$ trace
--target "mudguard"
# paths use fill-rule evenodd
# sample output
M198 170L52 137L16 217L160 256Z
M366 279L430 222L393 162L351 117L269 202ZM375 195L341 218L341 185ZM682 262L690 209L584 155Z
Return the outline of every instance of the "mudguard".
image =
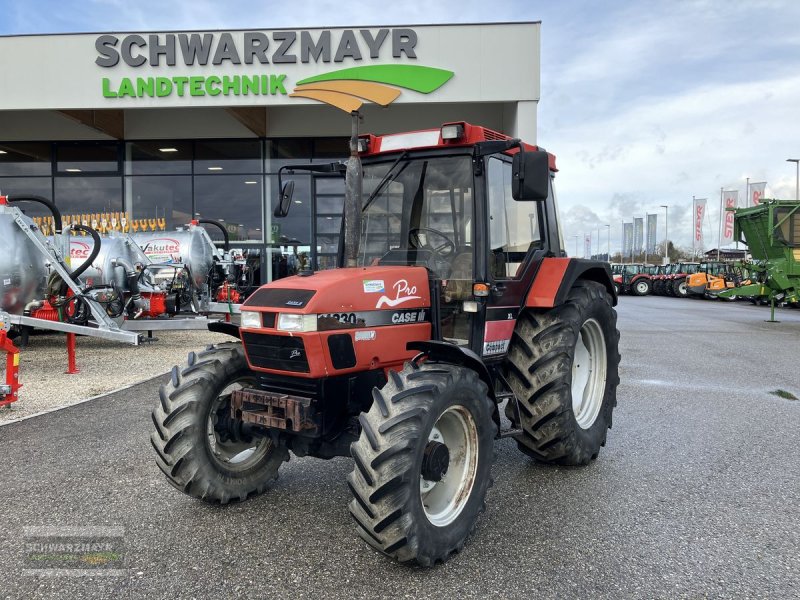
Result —
M570 258L559 258L553 257L543 259L526 298L525 306L532 308L551 308L562 304L576 281L580 279L595 281L604 285L613 299L612 305L617 306L617 295L614 290L613 281L609 263L595 260Z

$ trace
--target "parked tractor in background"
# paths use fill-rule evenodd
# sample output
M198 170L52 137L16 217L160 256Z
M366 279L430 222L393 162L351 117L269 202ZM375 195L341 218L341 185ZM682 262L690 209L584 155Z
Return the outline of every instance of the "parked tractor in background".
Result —
M665 286L668 276L677 265L672 264L665 265L658 265L655 272L651 277L652 285L652 293L655 295L665 295L666 293Z
M716 298L720 292L734 287L741 282L740 274L730 263L715 261L701 262L697 273L691 274L686 278L686 286L688 295L693 297L708 298Z
M746 243L753 260L747 267L750 273L751 283L720 292L719 297L749 297L756 300L763 299L769 301L774 310L775 302L784 302L795 305L800 302L800 201L766 200L754 207L735 209L735 220L734 235L736 240Z
M688 296L688 290L686 280L688 276L698 272L701 263L678 263L675 268L674 272L667 276L665 283L665 290L668 295L676 297L685 298Z
M632 294L638 296L645 296L651 293L652 287L651 276L649 270L650 266L636 263L622 265L622 270L620 274L614 276L614 283L617 294Z
M566 257L551 180L556 172L554 155L497 132L462 122L445 124L441 129L380 136L356 134L358 116L355 112L347 164L284 166L279 174L304 170L345 176L344 244L337 270L308 271L261 286L242 306L241 326L219 323L211 329L229 333L238 340L190 354L188 364L174 368L153 412L152 442L158 465L174 488L208 502L224 504L264 492L290 454L323 458L352 455L354 467L347 480L352 497L349 508L359 534L372 547L395 559L430 566L461 550L485 505L496 439L513 436L522 452L540 462L558 465L584 465L595 459L605 442L616 400L619 358L614 293L608 263ZM284 217L292 204L293 180L280 187L276 218ZM511 422L511 429L500 430L502 411Z

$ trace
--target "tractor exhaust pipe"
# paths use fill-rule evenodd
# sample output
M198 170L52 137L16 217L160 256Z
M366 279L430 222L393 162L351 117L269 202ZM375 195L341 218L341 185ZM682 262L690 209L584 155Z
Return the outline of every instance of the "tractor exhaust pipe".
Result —
M352 123L350 143L350 155L346 165L344 216L344 249L345 267L356 267L358 262L359 244L361 229L362 173L362 168L358 150L358 123L360 116L358 111L351 112Z

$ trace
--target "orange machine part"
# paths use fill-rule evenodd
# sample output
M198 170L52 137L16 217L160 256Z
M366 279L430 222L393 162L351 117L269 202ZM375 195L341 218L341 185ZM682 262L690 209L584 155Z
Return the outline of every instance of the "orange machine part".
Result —
M564 277L567 268L571 259L567 258L544 258L526 299L526 306L532 308L549 308L555 306L555 299Z

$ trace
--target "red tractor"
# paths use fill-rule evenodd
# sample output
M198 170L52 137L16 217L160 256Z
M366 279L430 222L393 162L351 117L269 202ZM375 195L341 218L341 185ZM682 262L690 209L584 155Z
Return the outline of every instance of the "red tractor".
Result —
M346 174L343 241L338 269L298 274L263 285L242 305L241 324L214 324L213 328L238 338L190 355L186 365L174 368L153 412L152 442L158 465L175 488L208 502L224 504L264 492L289 456L352 457L350 512L361 537L375 549L395 559L430 566L461 550L485 505L496 440L513 436L522 452L542 463L583 466L596 458L606 439L616 401L619 359L614 290L607 263L566 258L553 187L555 157L540 149L479 126L453 122L437 130L351 138L348 164L290 166L283 169ZM282 186L276 216L285 216L292 203L293 180ZM503 430L503 413L512 424Z
M638 296L650 295L652 288L650 266L641 264L623 264L620 273L613 276L614 284L617 294L632 294Z

